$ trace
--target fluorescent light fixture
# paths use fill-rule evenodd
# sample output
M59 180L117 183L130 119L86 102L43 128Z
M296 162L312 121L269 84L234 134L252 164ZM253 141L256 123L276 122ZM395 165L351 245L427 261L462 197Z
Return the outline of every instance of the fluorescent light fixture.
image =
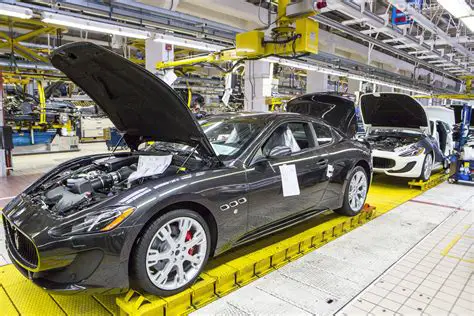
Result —
M408 54L413 55L425 53L428 53L432 51L428 50L416 50L418 51L414 51L408 52Z
M375 84L394 88L409 91L416 93L429 95L431 93L427 91L423 91L400 85L386 82L377 79L369 78L359 75L351 74L347 72L315 65L310 64L299 61L274 57L268 57L260 60L275 63L282 65L296 68L305 70L314 71L320 72L332 75L341 76L356 80L369 82Z
M465 17L461 18L461 20L465 25L470 30L474 32L474 16L467 16L469 17Z
M456 18L460 18L465 16L469 16L471 13L471 7L467 4L465 0L437 0L438 3L447 10L450 14Z
M421 59L427 59L440 58L440 56L433 54L434 55L419 56L416 58Z
M149 32L145 31L113 24L106 23L89 20L82 18L62 15L53 13L48 13L46 12L42 14L42 20L44 23L48 23L95 32L123 36L133 38L142 39L146 39L152 36Z
M178 37L172 35L164 34L155 34L154 41L169 44L200 50L205 51L211 52L215 52L220 51L226 48L225 46L207 43L202 41L195 40Z
M3 3L0 3L0 15L4 15L23 19L29 19L33 17L33 11L30 9L21 7L16 5L12 5Z

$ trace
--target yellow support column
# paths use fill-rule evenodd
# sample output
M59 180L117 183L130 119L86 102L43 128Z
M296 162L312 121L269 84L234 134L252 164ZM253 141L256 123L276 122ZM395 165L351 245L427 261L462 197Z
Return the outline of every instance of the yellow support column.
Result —
M46 120L46 102L43 84L42 81L38 80L37 81L38 92L40 104L40 122L38 122L42 125L47 123Z

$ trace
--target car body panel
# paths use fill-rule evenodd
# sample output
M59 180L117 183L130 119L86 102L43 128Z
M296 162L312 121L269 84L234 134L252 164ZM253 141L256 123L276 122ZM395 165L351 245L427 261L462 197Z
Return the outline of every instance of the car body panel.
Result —
M321 119L327 122L341 131L350 138L355 135L357 127L354 102L343 96L338 94L326 92L319 93L313 93L307 94L294 98L287 103L287 111L303 114Z
M417 156L402 157L403 148L407 149L411 144L400 145L393 147L388 147L372 142L374 165L374 172L399 177L416 178L420 177L426 155L432 155L435 167L443 163L452 148L452 133L448 132L445 151L441 150L436 127L438 123L437 119L451 121L450 114L442 109L433 109L423 107L420 103L410 96L398 93L377 93L362 95L360 103L362 116L366 130L366 139L371 140L374 136L387 134L386 138L396 138L408 140L410 136L402 136L411 134L418 135L411 145L425 149L425 152Z
M235 157L218 160L208 138L186 107L170 88L147 72L116 55L90 43L74 43L62 47L53 54L53 62L96 101L135 145L144 140L159 140L201 147L197 150L209 159L186 155L194 164L177 164L179 153L172 153L172 163L162 174L144 178L108 193L100 192L102 199L63 213L46 204L44 197L49 193L48 184L53 181L55 186L68 191L68 177L72 172L95 164L96 160L112 156L155 155L160 156L159 152L135 151L124 153L85 156L63 163L39 179L6 206L2 215L7 234L7 249L15 264L35 283L44 288L55 291L74 293L86 290L108 293L114 288L125 289L131 285L129 266L134 247L147 227L163 214L175 209L191 209L205 218L212 234L211 255L218 255L238 245L294 224L322 210L340 207L350 172L356 164L363 165L370 177L372 170L370 147L366 144L347 137L339 130L313 117L292 113L231 114L216 116L231 121L246 116L261 123L254 131L255 135ZM283 156L262 155L261 161L253 160L255 155L270 138L278 127L289 129L288 123L304 124L308 148ZM63 234L60 228L83 217L119 207L134 209L127 218L116 227L108 231L104 231ZM301 194L284 198L279 167L295 164ZM332 134L332 142L319 146L314 124L324 125ZM22 255L27 255L38 260L36 264L29 263ZM21 253L25 248L36 252ZM237 128L228 128L229 135Z
M424 130L428 129L428 118L421 104L413 98L408 95L397 93L374 93L361 95L360 102L361 114L367 131L371 127L387 127L408 128L412 128Z
M89 42L78 42L64 45L54 51L51 58L52 64L67 75L70 79L84 90L108 116L116 127L126 135L125 139L131 149L136 149L140 143L151 140L182 143L194 146L199 145L201 151L211 158L215 156L213 149L193 115L176 92L167 84L140 66L133 63L107 49Z

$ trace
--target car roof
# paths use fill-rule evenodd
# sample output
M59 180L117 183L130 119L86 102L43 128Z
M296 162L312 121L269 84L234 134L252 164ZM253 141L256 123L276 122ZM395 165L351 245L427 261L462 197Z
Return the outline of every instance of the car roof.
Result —
M263 121L272 121L283 117L287 118L289 117L315 119L308 116L297 113L283 112L226 112L228 113L212 114L207 116L202 120L210 120L214 118L236 118L240 117L257 118L261 119Z

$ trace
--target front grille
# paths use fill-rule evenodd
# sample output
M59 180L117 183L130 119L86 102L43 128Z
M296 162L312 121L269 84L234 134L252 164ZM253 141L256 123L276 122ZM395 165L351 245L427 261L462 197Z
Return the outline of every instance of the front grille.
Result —
M387 171L390 173L403 173L408 172L412 170L416 164L416 162L409 162L406 166L401 169L397 170L393 170Z
M36 269L38 266L38 257L36 249L32 241L28 238L20 231L17 229L4 217L3 220L5 230L7 246L14 258L26 267L32 269Z
M395 160L386 158L374 157L373 158L373 167L379 169L386 169L393 168L395 165Z

